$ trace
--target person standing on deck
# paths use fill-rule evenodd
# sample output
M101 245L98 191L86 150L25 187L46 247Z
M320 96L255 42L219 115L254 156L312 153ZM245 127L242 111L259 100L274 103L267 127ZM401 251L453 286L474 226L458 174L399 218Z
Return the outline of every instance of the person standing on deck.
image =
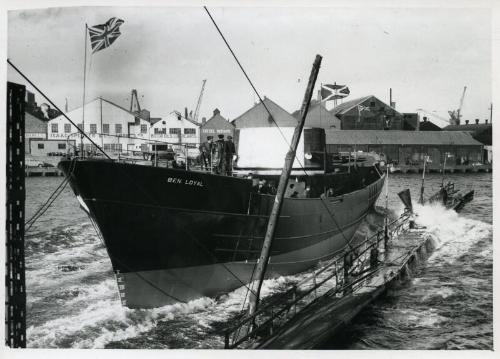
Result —
M214 146L213 167L214 173L219 174L224 174L225 157L224 153L225 145L224 136L225 135L222 134L218 135L218 139L215 143Z
M228 136L226 141L225 142L225 165L226 175L231 176L232 176L233 162L233 158L236 153L235 146L232 140L232 136Z
M208 136L206 141L202 142L199 148L201 160L201 165L202 169L204 166L205 170L209 170L209 164L211 160L211 148L213 144L212 141L213 137L212 136Z

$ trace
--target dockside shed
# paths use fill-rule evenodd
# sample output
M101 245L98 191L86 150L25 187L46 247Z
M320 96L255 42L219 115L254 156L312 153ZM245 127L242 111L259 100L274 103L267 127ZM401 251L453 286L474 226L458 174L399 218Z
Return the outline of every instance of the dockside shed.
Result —
M355 130L336 131L325 130L327 151L331 153L340 152L363 151L381 153L385 154L388 161L402 165L417 165L423 162L425 156L429 156L433 166L440 166L444 159L445 153L450 154L447 160L448 164L465 165L483 162L483 145L472 137L470 133L459 131L389 131Z
M265 108L261 101L251 108L230 122L238 129L245 128L271 127L275 127L277 123L278 127L295 127L298 122L292 115L268 98L264 96L263 102L266 106ZM272 115L272 119L267 111L266 107Z

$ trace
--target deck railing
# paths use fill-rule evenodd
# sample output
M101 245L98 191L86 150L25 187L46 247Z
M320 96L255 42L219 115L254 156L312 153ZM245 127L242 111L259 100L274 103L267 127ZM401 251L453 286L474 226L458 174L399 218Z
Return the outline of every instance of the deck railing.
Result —
M340 298L345 294L351 293L360 287L380 269L379 254L386 250L388 242L410 227L410 213L405 213L387 225L387 233L385 228L379 231L355 246L351 246L345 253L332 259L322 267L314 271L311 275L295 284L291 288L261 305L254 315L245 317L225 332L225 349L233 349L246 342L250 346L258 337L271 335L293 317L326 294Z

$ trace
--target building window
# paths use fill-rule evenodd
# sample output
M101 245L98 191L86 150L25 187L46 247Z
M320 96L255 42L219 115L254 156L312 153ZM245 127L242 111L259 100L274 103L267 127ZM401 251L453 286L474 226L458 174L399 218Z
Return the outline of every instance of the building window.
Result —
M111 149L112 151L121 152L122 148L122 144L111 144Z
M120 124L115 124L115 133L117 134L121 134L122 132L122 125Z
M102 132L105 134L109 134L109 124L102 124Z
M90 124L90 133L93 134L97 133L97 125L95 124Z
M77 126L79 129L83 131L83 124L81 123L80 122Z
M145 124L141 124L141 128L140 126L141 132L142 134L146 134L147 132L147 125Z
M187 135L195 135L196 133L196 129L194 128L185 128L184 130L184 134Z
M154 134L166 134L166 128L155 128L154 130Z
M44 149L44 144L42 143L38 143L37 147L38 145L38 149Z
M169 128L169 134L174 135L179 135L181 133L181 129L179 128Z
M375 107L376 104L375 101L371 101L370 103L370 107Z
M58 125L57 123L53 123L52 125L51 123L51 129L52 133L58 133Z
M104 151L110 151L111 147L111 144L107 143L105 143L104 146Z
M61 150L65 150L66 148L66 144L64 143L58 143L58 149Z
M68 134L69 133L71 133L71 124L64 124L64 132Z

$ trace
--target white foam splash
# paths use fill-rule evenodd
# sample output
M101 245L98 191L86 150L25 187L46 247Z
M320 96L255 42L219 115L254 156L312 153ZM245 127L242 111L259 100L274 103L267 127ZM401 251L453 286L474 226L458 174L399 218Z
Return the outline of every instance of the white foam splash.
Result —
M422 206L417 204L414 211L418 214L417 222L427 227L428 233L432 235L436 243L436 249L429 258L429 263L438 260L443 260L449 263L454 262L458 257L467 253L471 247L480 241L491 237L492 233L492 226L487 223L461 216L454 211L445 208L439 204L435 204Z
M28 328L27 333L29 347L48 348L65 347L64 343L73 348L103 348L108 342L119 341L135 337L154 328L158 322L171 320L178 316L190 313L200 313L215 305L215 301L210 298L201 298L185 304L181 303L148 310L144 309L129 309L121 306L119 300L99 300L88 306L82 311L75 315L61 318L46 322L41 326Z

